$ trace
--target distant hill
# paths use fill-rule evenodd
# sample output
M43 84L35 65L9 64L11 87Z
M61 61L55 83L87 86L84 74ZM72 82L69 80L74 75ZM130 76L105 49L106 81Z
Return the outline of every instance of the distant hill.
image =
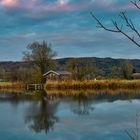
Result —
M67 62L71 59L75 59L79 62L81 61L84 67L84 64L89 63L95 66L97 70L102 70L104 73L104 75L108 75L111 68L112 67L119 67L122 61L123 63L123 61L127 59L121 59L105 58L90 57L87 57L83 58L66 58L58 59L56 60L59 65L59 66L63 67L66 66ZM138 59L130 59L131 62L133 66L136 71L136 72L140 72L140 60Z
M90 65L94 65L96 68L96 69L104 71L104 75L107 75L109 72L110 68L114 66L118 66L119 68L120 63L124 60L126 59L118 59L108 58L104 58L88 57L83 57L85 58L81 57L83 58L63 58L54 60L54 62L55 60L58 66L58 68L63 69L61 68L66 68L67 63L72 59L74 59L78 62L82 62L82 66L84 66L84 64L89 63ZM25 62L14 62L10 61L8 62L0 62L0 68L6 69L7 71L12 69L12 70L20 68L20 67L27 68L31 67L31 66L29 63ZM131 59L131 61L136 71L136 72L140 72L140 60L138 59Z
M26 68L30 67L30 64L26 62L17 62L7 61L5 62L0 62L0 69L5 69L7 71L11 70L12 68L12 70L17 69L21 67Z

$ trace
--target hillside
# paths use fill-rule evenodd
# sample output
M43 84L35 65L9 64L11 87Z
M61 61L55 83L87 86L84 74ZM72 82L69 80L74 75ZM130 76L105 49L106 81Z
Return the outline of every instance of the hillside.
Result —
M77 62L81 62L83 65L84 67L84 64L88 63L96 67L96 70L102 70L104 74L103 75L105 76L109 74L110 73L110 69L113 67L119 67L122 61L123 63L123 61L127 59L121 59L105 58L100 58L92 57L88 57L86 58L74 58ZM133 66L136 71L136 72L140 72L140 60L138 59L132 59L130 60ZM56 60L59 65L59 66L64 67L66 66L69 60L74 59L72 58L61 58L63 59L58 59Z
M106 75L108 74L111 67L118 66L119 68L120 63L124 60L126 59L120 59L104 58L89 57L85 58L87 57L83 58L65 58L57 59L55 60L58 66L58 68L62 69L66 69L67 63L72 59L76 60L77 63L81 63L83 67L88 63L89 64L95 66L97 70L102 70L105 76ZM10 61L8 62L0 62L0 69L4 69L8 71L12 69L12 70L20 68L20 67L27 68L31 67L31 65L29 63L25 62L14 62ZM136 71L136 72L140 72L140 60L138 59L132 59L131 61Z

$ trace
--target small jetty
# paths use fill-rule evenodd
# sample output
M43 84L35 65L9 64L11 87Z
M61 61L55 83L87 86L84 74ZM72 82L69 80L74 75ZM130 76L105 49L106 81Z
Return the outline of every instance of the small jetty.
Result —
M27 90L40 90L44 89L44 85L42 84L27 84L26 88L27 86Z

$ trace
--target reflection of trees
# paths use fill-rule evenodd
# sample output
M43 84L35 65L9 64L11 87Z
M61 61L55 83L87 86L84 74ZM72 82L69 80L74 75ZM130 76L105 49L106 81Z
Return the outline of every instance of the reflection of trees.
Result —
M92 102L88 97L89 96L87 96L83 94L79 94L78 96L74 97L74 100L76 100L76 105L75 103L72 107L72 111L76 114L81 115L88 115L95 109L91 106Z
M12 104L10 105L14 105L12 106L17 107L20 102L24 101L24 97L22 96L22 92L17 92L19 93L14 92L10 91L12 92L8 92L2 91L4 92L0 92L0 102L8 102Z
M45 96L44 98L43 96L42 99L40 101L32 103L30 106L30 108L28 108L25 120L28 125L30 129L36 132L38 132L45 131L46 133L51 129L53 129L55 122L59 121L58 120L58 119L55 115L56 109L58 105L58 102L53 101L53 102L46 100Z

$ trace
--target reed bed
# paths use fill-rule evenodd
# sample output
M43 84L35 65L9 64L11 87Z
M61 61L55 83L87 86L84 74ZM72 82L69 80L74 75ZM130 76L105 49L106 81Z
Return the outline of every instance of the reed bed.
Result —
M45 88L49 90L52 89L63 90L72 89L77 90L81 89L85 90L89 89L88 90L92 89L97 90L112 89L112 90L123 89L140 89L140 80L87 80L83 81L50 81L46 83Z
M25 87L23 83L19 82L13 82L15 83L11 82L0 82L0 90L5 89L24 89Z

